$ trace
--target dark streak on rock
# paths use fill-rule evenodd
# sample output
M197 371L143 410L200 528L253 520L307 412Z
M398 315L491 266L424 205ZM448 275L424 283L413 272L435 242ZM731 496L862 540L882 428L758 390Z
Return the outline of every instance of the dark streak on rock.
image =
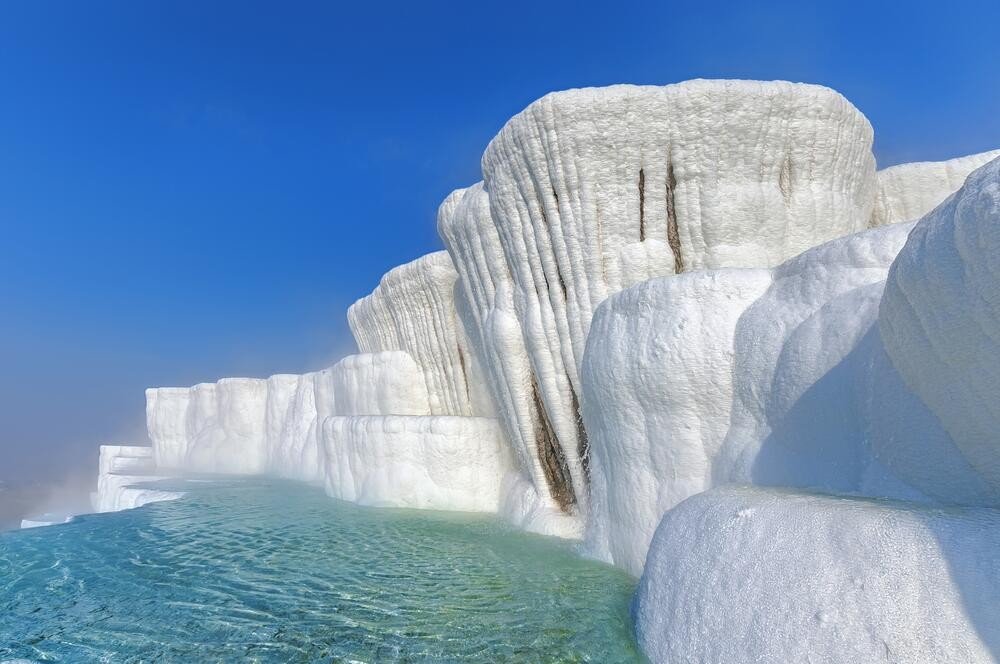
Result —
M468 376L464 354L460 346L458 346L457 349L460 366L465 387L466 395L471 398Z
M667 240L674 257L674 263L675 273L681 273L684 269L684 263L681 248L675 204L675 198L676 180L674 172L673 163L668 163L668 174L666 186Z
M575 391L571 388L572 405L578 433L578 454L583 468L586 482L589 486L590 478L589 455L589 440L582 417L579 401Z
M549 489L549 493L563 511L569 513L571 509L576 503L576 499L567 465L545 409L540 397L536 379L532 375L532 393L533 401L536 411L536 423L534 427L535 442L536 448Z
M792 181L793 175L790 157L786 156L779 174L779 187L787 207L791 204L792 190Z
M638 185L639 191L639 241L645 241L645 212L644 208L645 194L645 179L644 170L640 167Z

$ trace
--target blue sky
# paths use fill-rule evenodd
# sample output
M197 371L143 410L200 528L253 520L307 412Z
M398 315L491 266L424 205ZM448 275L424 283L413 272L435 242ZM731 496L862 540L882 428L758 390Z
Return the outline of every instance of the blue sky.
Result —
M1000 147L1000 11L995 3L828 3L823 9L802 3L610 3L605 6L567 2L440 3L158 2L23 2L0 3L0 479L56 477L75 468L92 475L99 442L142 440L145 386L186 385L230 375L260 376L319 368L354 349L345 320L346 306L371 290L386 269L441 247L433 224L438 203L451 190L477 181L481 151L507 118L549 90L623 82L661 84L697 77L777 78L820 83L838 89L866 113L876 130L876 153L881 166L913 160L940 159Z

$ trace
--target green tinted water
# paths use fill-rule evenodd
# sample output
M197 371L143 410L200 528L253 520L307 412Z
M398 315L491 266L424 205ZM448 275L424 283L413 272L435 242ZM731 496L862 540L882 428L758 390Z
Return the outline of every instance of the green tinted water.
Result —
M627 612L634 581L613 568L579 558L567 542L520 533L490 516L362 508L326 498L318 489L293 483L253 480L185 484L187 497L115 514L86 516L66 525L0 534L0 659L25 658L40 661L178 662L449 661L588 661L605 663L639 661Z

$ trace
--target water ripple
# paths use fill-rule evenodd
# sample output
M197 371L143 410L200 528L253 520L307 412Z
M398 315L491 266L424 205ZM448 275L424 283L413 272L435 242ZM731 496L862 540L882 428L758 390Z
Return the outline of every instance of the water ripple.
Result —
M0 661L15 659L70 662L294 662L339 661L616 662L639 661L627 617L632 580L614 569L578 558L567 543L517 532L490 517L362 508L328 499L316 489L280 481L188 483L186 498L115 514L81 517L66 525L0 534Z

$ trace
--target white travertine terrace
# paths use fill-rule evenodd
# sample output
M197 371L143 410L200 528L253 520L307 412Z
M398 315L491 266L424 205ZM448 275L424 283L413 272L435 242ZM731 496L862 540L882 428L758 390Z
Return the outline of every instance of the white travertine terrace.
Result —
M431 409L426 386L420 368L409 354L396 350L346 356L330 370L332 380L334 408L332 415L431 415Z
M92 507L95 512L111 512L135 508L149 503L175 499L181 497L181 493L142 486L144 483L155 482L167 478L156 474L151 448L142 446L102 445L100 449L98 482L97 491L93 496Z
M456 312L454 292L457 274L447 252L439 251L390 270L371 294L357 301L348 309L348 320L359 349L364 353L395 350L408 352L423 370L432 415L491 416L492 412L482 412L483 404L475 404L473 398L474 391L470 384L470 353Z
M585 504L587 445L579 414L579 366L594 309L610 294L643 279L687 270L724 267L769 267L823 241L867 227L875 193L872 129L865 118L839 94L823 87L782 82L692 81L664 87L616 86L549 94L510 120L485 151L482 166L492 214L514 284L514 302L543 400L562 447L579 450L568 463L578 501Z
M438 209L438 229L447 249L393 269L347 313L360 353L318 372L147 390L147 424L153 452L102 448L101 486L111 510L140 500L126 488L146 472L181 471L275 475L323 483L329 495L370 505L497 512L524 529L585 539L585 552L643 576L635 607L640 643L654 661L986 661L1000 651L995 524L1000 523L1000 346L1000 158L966 176L1000 151L936 163L909 164L875 172L870 125L844 97L824 87L783 82L695 81L663 87L616 86L550 94L511 119L485 150L482 183L453 192Z
M147 433L151 440L155 466L163 468L183 468L188 445L187 422L193 388L170 387L146 388L146 413Z
M887 226L819 246L777 268L774 285L742 315L736 332L734 374L737 381L731 427L713 474L714 485L736 482L824 490L833 496L798 495L782 490L713 489L690 498L664 514L648 552L635 606L639 642L654 661L724 661L747 658L762 662L899 660L956 663L994 661L1000 641L996 541L1000 449L995 434L1000 425L995 399L1000 382L997 342L1000 326L997 254L1000 236L1000 158L972 173L962 188L917 223ZM876 503L862 496L896 498Z
M44 513L30 518L22 519L20 523L20 529L25 529L58 525L68 523L73 520L74 516L60 513Z
M468 319L465 323L472 347L485 374L495 408L520 470L529 481L517 484L521 499L516 506L504 510L506 517L528 529L545 530L574 506L576 499L569 475L568 462L578 462L578 451L561 447L539 393L538 381L531 368L520 323L513 308L511 277L490 212L488 197L480 182L468 189L456 190L439 206L438 230L460 275L456 297L466 305ZM560 531L576 529L566 524ZM532 526L539 519L543 524Z
M852 663L903 662L946 664L994 663L1000 639L1000 530L1000 511L987 509L945 510L910 504L759 489L727 487L698 494L667 513L657 531L633 606L638 642L652 662L753 662L761 664L800 662Z
M664 513L689 496L731 482L860 491L865 483L868 465L866 416L881 413L866 405L870 400L868 365L873 342L858 348L874 323L883 280L912 225L895 225L838 238L809 250L772 269L727 269L702 271L650 280L613 295L597 310L583 364L584 416L592 447L592 511L585 540L590 553L639 575L653 532ZM880 495L900 493L871 478L868 488Z
M971 174L964 187L919 222L891 268L879 314L879 328L888 356L905 383L938 418L961 455L982 482L991 488L993 505L1000 506L1000 308L1000 158ZM919 470L911 466L909 475Z
M265 450L264 467L266 471L281 477L306 481L316 481L321 478L317 423L317 405L315 391L317 373L308 373L300 375L278 374L267 379L268 390L263 445Z
M158 467L192 472L234 474L269 474L306 481L320 481L323 477L321 433L323 420L333 415L383 415L394 414L427 415L431 412L422 373L408 354L398 351L348 356L328 369L300 375L278 374L267 379L229 378L214 384L201 384L188 388L154 388L147 390L147 425Z
M407 507L429 509L497 512L499 505L502 478L509 467L509 452L497 420L490 418L443 416L354 416L328 418L324 424L324 447L327 460L325 486L327 495L365 505Z
M833 491L857 491L864 469L862 450L866 433L858 410L867 398L864 377L855 372L864 369L866 348L858 348L875 322L882 284L912 225L892 225L851 235L815 247L773 269L772 286L741 315L734 339L733 391L731 420L725 441L712 470L716 485L730 482L799 487L811 486Z
M591 511L587 522L586 545L590 554L622 567L637 577L641 572L647 548L662 514L684 499L711 486L712 465L729 429L732 402L733 342L739 317L772 283L769 269L723 269L693 272L650 280L613 295L599 308L592 326L582 368L584 417L591 445Z
M1000 156L1000 149L943 161L906 163L881 170L876 173L878 188L870 226L876 226L900 222L915 221L935 208L960 187L971 172Z

